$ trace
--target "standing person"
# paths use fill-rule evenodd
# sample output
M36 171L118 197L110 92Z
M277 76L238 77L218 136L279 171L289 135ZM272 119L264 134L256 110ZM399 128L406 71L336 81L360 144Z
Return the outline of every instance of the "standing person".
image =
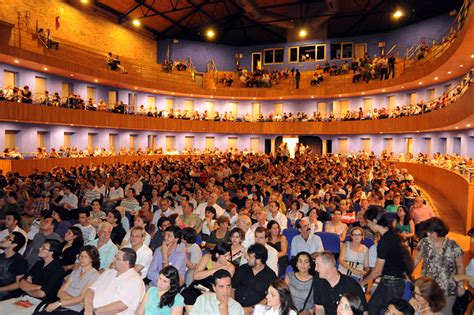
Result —
M311 255L307 252L300 252L295 256L294 272L287 273L285 277L285 282L289 285L291 294L296 308L300 314L310 312L314 307L314 302L312 297L313 283L313 278L315 269L315 265Z
M301 74L299 70L300 69L296 69L295 79L296 85L296 89L299 89L300 80L301 76Z
M369 314L379 314L388 304L393 298L401 298L405 288L404 276L410 277L413 270L413 264L407 249L402 243L401 239L391 226L389 221L382 206L370 206L365 213L365 217L368 226L373 232L380 233L381 238L377 246L377 259L375 267L365 278L360 281L361 285L364 286L370 281L382 276L381 280L370 300L369 305Z
M150 287L141 302L137 310L136 315L150 315L154 314L163 315L181 315L183 312L184 301L179 292L180 288L178 270L172 266L167 266L160 271L157 283L157 287Z
M270 283L266 297L266 307L262 305L258 305L255 309L253 315L271 315L275 314L288 315L297 315L296 309L293 302L292 297L289 286L284 280L280 279L276 279Z
M423 260L421 275L432 278L438 283L447 299L447 302L440 312L443 314L451 314L453 305L457 295L462 296L464 293L463 281L457 284L453 277L456 274L465 274L465 269L462 248L453 240L447 237L449 229L445 223L436 216L424 222L422 230L428 235L420 240L415 256L415 267Z

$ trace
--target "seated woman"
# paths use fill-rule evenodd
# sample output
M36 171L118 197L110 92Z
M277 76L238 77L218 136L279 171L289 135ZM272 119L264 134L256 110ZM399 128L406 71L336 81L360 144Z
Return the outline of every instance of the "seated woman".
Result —
M157 287L150 287L141 302L136 312L136 315L150 315L155 314L166 315L170 314L174 315L183 314L183 310L184 302L183 298L179 292L180 288L179 281L179 274L177 269L173 266L166 266L160 271L157 283Z
M98 251L96 247L88 245L81 248L78 255L79 267L71 273L62 286L57 296L58 300L47 305L43 311L39 314L43 315L52 314L66 314L70 315L75 314L80 314L83 308L82 304L85 293L89 287L99 276L98 270L100 267L100 259Z
M54 301L64 278L64 269L56 259L60 252L61 248L61 243L56 240L46 240L40 248L38 255L41 259L24 275L19 284L20 288L26 295L19 299L16 298L3 301L0 304L0 309L2 314L32 314L35 309L41 302L50 303Z
M281 276L285 274L286 269L288 265L288 242L286 238L282 233L280 226L276 221L273 220L267 223L267 229L269 232L268 245L269 245L276 249L278 253L278 275Z
M331 219L332 220L328 222L327 221L323 231L334 233L339 235L341 243L342 241L343 243L346 239L347 229L348 229L347 225L341 222L342 213L339 209L335 209L332 215Z
M112 242L117 245L121 244L126 234L126 232L122 225L121 220L122 222L122 217L121 213L117 210L111 210L107 215L107 222L109 222L113 227L111 237Z
M311 256L308 252L301 252L296 255L293 268L294 272L287 273L285 277L285 282L289 285L292 298L295 304L296 309L300 312L308 311L310 312L314 309L313 290L313 278L315 271L315 264Z
M217 224L218 228L216 230L212 231L208 239L206 244L206 248L213 249L216 245L217 243L222 241L226 243L230 243L230 236L229 232L230 220L228 216L222 215L217 220Z
M203 292L195 286L202 286L210 290L212 287L213 276L214 272L220 269L226 269L232 275L235 273L235 268L233 264L229 262L230 256L230 246L223 242L219 242L210 253L205 254L200 261L194 271L194 281L186 288L182 292L187 309L194 304L196 300Z
M185 227L182 231L181 243L178 246L178 250L183 251L186 255L186 267L185 282L188 286L193 280L194 275L194 271L197 265L202 258L202 252L200 246L196 242L197 235L195 230L190 227Z
M237 269L239 265L240 267L240 261L244 254L244 249L242 245L242 243L245 239L245 234L242 229L241 229L237 227L230 231L231 247L231 256L230 261Z
M73 226L68 229L63 240L61 252L58 257L58 260L61 264L66 272L69 273L73 268L80 250L83 247L84 243L82 231L78 226Z
M296 226L296 222L302 218L303 217L303 213L300 210L300 204L297 200L293 200L291 203L291 204L290 208L286 214L286 215L288 219L288 228L293 228Z
M337 314L350 315L362 315L364 314L363 305L360 298L356 296L346 293L341 298L338 305L337 310Z
M351 276L356 279L359 280L368 272L369 268L369 259L368 248L361 243L364 238L364 233L362 227L354 227L350 232L351 240L345 243L341 248L339 259L339 271L343 274Z
M257 304L254 310L253 315L267 315L278 314L297 315L297 310L293 302L291 293L288 284L284 281L280 279L276 279L270 283L267 293L266 297L267 305Z
M207 241L211 233L215 228L216 222L215 217L216 219L216 211L214 207L210 206L209 206L205 208L205 219L201 221L199 225L196 229L197 233L202 235L203 242L204 241L208 242Z
M323 229L323 224L322 222L318 220L318 209L315 207L311 207L313 208L310 208L307 214L307 218L309 223L310 223L311 233L313 234L316 232L321 232Z

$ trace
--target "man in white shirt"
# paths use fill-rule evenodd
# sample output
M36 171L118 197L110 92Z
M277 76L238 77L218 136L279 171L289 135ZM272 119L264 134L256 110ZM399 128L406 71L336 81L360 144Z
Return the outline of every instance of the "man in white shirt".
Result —
M217 204L218 195L214 192L213 192L209 194L207 198L207 202L201 203L198 206L194 211L195 213L199 214L200 218L203 219L205 218L205 210L207 206L211 206L215 208L216 212L216 218L217 218L224 214L225 210Z
M173 210L170 206L170 200L166 198L162 198L160 201L159 208L154 212L152 222L156 227L158 221L160 217L165 216L167 217L175 212Z
M282 231L287 228L287 223L288 219L284 214L280 212L280 206L278 202L276 201L270 201L268 205L268 209L269 209L267 216L267 220L269 221L273 220L277 222L280 226L281 231Z
M299 230L300 234L295 236L292 240L291 245L291 256L294 257L300 252L305 251L311 254L314 259L318 253L324 251L324 248L320 237L311 233L310 225L307 218L303 218L298 222L297 227Z
M68 185L65 186L64 191L64 195L60 202L59 203L66 211L68 219L69 218L77 218L78 199L76 195L72 193L72 186L68 184Z
M97 233L95 228L89 223L90 211L87 209L81 209L79 212L79 222L80 223L73 225L80 228L82 232L85 244L87 244L93 241L96 237Z
M114 186L105 191L105 199L106 205L108 209L111 209L119 202L124 198L124 191L122 187L121 188L121 183L120 179L114 179L113 185Z
M5 223L6 229L2 230L0 233L0 242L1 242L8 236L13 232L20 232L23 236L24 234L25 239L28 240L28 236L26 232L17 225L21 222L21 216L16 212L12 211L6 213ZM18 252L22 255L24 254L26 247L26 242Z
M144 244L146 233L143 227L135 226L130 231L130 242L131 248L137 253L137 258L134 269L140 274L142 278L145 278L148 272L151 262L153 258L153 254L151 250L148 246ZM124 248L129 248L129 245Z
M237 222L237 227L238 227L243 230L243 231L245 235L245 239L242 243L242 248L247 249L255 242L253 229L252 231L251 227L252 225L250 217L249 217L245 215L240 215Z
M117 254L115 261L115 268L105 270L86 292L84 300L84 315L101 314L134 315L139 304L145 293L145 287L141 277L134 268L137 258L137 254L133 249L127 248L123 248Z

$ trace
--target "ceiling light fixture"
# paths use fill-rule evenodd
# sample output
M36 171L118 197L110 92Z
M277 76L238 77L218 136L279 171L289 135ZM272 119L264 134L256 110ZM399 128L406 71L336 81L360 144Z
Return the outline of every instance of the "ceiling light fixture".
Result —
M453 72L449 71L448 70L447 74L451 74Z
M458 66L462 68L463 66L463 64L461 64Z
M438 80L440 78L436 77L435 76L434 80Z
M382 88L382 92L385 92L387 90L383 89Z
M417 83L420 85L422 85L424 83L420 81L420 82Z
M307 31L305 29L301 29L299 32L299 37L301 38L305 38L307 35Z
M86 4L90 1L86 0L81 0L79 1L83 4Z
M213 39L215 36L215 31L213 29L209 29L206 31L206 35L209 39Z
M44 71L48 71L48 68L46 67L43 68Z
M471 127L471 124L467 124L466 127Z
M403 16L403 12L401 10L397 9L393 14L393 18L398 19L402 17Z
M98 79L95 79L94 82L98 83Z
M16 59L13 61L18 64L20 62L18 61L20 60Z
M133 19L132 22L133 25L137 27L141 25L141 22L137 19Z
M472 53L471 58L474 58L474 54L473 55Z

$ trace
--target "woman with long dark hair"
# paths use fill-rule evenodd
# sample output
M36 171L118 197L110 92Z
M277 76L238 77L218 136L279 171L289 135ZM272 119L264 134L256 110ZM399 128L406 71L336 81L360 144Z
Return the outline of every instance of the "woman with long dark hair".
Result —
M183 314L184 301L183 297L179 294L180 287L179 280L179 275L178 270L172 265L164 267L160 272L157 282L157 287L150 287L145 295L136 312L137 315L179 315Z
M119 246L120 246L126 234L126 232L121 223L122 217L121 213L117 210L111 210L107 215L106 220L111 224L113 228L112 230L111 237L110 237L113 243Z
M75 226L71 226L67 231L64 238L64 242L62 243L62 247L61 252L58 257L58 261L60 262L67 273L69 273L73 268L76 261L77 255L79 254L79 250L84 246L84 242L81 228Z
M365 213L365 217L368 227L375 233L380 233L381 238L377 246L377 259L375 267L365 278L360 281L362 286L366 285L369 281L373 280L380 276L382 277L380 282L371 298L368 306L369 310L369 314L379 314L388 304L393 298L401 298L405 288L404 277L410 277L413 270L413 265L408 250L402 243L402 241L397 232L392 228L391 223L385 215L385 210L380 206L370 206Z
M255 309L253 314L258 315L269 315L273 314L286 315L296 315L297 313L292 298L289 286L284 280L280 279L276 279L270 283L267 293L266 297L267 301L267 307L263 306L257 305Z
M294 267L293 265L294 272L288 272L285 277L285 282L289 285L292 297L296 308L301 314L310 312L314 309L313 288L313 278L315 270L315 263L309 253L304 251L297 254L294 260Z

